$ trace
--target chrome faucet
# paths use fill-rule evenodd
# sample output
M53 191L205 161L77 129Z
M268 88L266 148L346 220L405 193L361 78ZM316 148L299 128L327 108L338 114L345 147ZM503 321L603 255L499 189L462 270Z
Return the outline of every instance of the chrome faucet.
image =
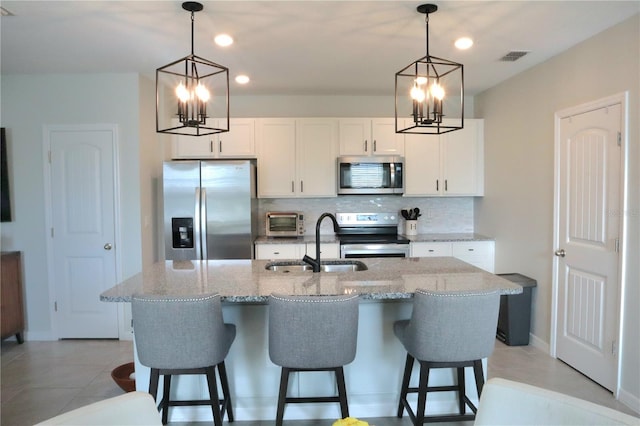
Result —
M307 255L304 256L302 260L312 266L314 272L320 272L321 267L320 242L320 229L321 223L325 217L331 218L334 228L334 232L339 232L339 226L335 216L330 213L323 213L318 219L316 225L315 236L316 258L315 260Z

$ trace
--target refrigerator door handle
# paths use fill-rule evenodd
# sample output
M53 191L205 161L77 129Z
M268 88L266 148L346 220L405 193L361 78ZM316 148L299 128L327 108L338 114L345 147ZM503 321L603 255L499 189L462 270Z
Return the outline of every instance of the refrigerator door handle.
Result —
M201 252L201 230L199 225L200 223L200 217L201 191L199 187L195 187L195 204L194 208L195 212L194 229L194 235L196 255L196 260L202 259Z
M201 260L208 260L207 237L207 212L206 205L207 207L206 196L206 188L202 187L200 190L201 193L200 198L200 219L201 241L201 249L202 253Z

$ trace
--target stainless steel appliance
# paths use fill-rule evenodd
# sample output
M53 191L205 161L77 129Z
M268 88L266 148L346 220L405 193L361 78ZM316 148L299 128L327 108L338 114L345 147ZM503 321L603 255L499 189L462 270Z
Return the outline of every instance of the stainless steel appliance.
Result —
M189 160L165 162L163 168L165 256L168 260L245 259L253 259L253 243L257 235L256 160L213 160L207 161Z
M337 213L336 218L340 228L338 232L340 243L341 258L400 257L409 257L409 240L405 237L398 235L398 216L394 213Z
M368 157L360 156L344 156L337 159L337 178L338 186L337 190L338 194L404 194L404 189L403 168L404 158L399 156L372 156Z
M304 235L304 215L300 212L267 212L265 221L266 225L266 236L275 237L296 237Z

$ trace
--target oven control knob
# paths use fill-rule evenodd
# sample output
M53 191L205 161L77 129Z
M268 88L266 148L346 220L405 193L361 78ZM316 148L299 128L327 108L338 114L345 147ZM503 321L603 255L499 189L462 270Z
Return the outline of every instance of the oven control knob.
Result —
M390 218L391 220L395 220L395 216L392 215Z

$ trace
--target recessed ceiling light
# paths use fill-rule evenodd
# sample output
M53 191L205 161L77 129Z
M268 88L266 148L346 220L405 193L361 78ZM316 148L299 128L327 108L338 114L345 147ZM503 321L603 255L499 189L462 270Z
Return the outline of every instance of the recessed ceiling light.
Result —
M232 44L233 44L233 39L230 35L226 34L220 34L216 36L215 35L214 42L218 45L224 47L228 46Z
M458 49L463 50L469 49L473 44L473 40L471 38L467 37L461 37L456 40L454 44Z
M238 75L237 77L236 75L235 81L239 84L247 84L250 80L250 78L246 75Z

